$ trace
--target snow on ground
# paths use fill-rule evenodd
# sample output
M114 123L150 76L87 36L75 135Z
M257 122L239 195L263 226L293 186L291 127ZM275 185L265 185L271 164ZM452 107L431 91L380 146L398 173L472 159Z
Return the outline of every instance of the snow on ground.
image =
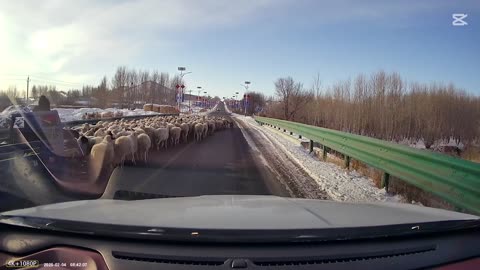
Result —
M121 111L123 116L151 115L155 115L160 113L149 111L145 111L142 109L128 110L130 109L105 108L107 109L93 108L67 109L68 108L53 108L52 110L58 111L60 118L62 122L67 122L71 121L82 120L82 116L86 113L116 112ZM32 111L29 108L21 106L14 106L12 105L5 109L0 115L0 128L8 128L9 126L8 121L13 113L18 113L21 109L24 112L28 112Z
M128 110L130 109L106 108L107 109L93 108L82 108L78 109L64 108L52 108L52 110L58 111L62 123L71 121L82 120L83 115L86 113L121 112L123 116L153 115L160 114L152 111L145 111L142 109ZM28 108L23 106L14 106L12 105L5 109L0 115L0 128L9 128L8 119L10 119L11 114L16 113L23 109L24 112L28 112L32 111ZM205 114L212 111L216 109L216 106L213 108L203 113L200 113L201 107L192 106L192 110L194 114ZM188 103L182 104L181 109L183 113L188 112Z
M62 122L67 122L71 121L82 120L82 116L87 113L116 112L122 112L122 116L127 116L148 115L154 115L160 113L149 111L145 111L142 109L128 110L130 109L105 108L107 109L93 108L70 109L59 108L55 108L51 110L57 110L59 114L60 118Z
M208 113L206 112L199 112L205 107L196 106L193 101L192 103L191 101L190 105L188 101L185 101L180 104L180 112L183 113L188 113L190 110L193 114L197 114ZM206 108L208 112L213 110L218 105L216 105L211 109Z
M225 104L224 107L226 112L228 113L232 113L229 108L230 107Z
M392 196L386 193L385 189L379 189L374 185L372 180L355 171L348 171L332 163L324 162L309 153L300 145L300 141L273 129L265 126L261 126L252 118L233 114L236 120L242 121L250 127L262 133L264 139L269 141L274 145L281 148L288 156L291 159L298 163L317 183L319 188L323 190L329 195L331 199L337 201L360 202L374 202L378 201L395 202L401 202L405 200L399 195ZM255 145L250 146L255 149ZM253 143L250 139L249 144Z
M12 114L18 113L19 111L23 111L24 113L29 112L31 112L31 109L28 107L17 105L11 105L3 110L0 114L0 128L8 128L9 126L9 118L10 120Z

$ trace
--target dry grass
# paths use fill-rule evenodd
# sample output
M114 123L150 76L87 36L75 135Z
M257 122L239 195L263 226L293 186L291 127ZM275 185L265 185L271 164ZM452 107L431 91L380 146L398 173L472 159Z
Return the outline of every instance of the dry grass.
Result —
M383 172L377 169L371 167L357 160L352 159L351 162L351 169L352 169L358 172L363 175L368 177L373 180L374 183L376 187L380 188L381 186L381 181L383 173Z
M460 211L462 210L457 209L452 205L440 198L431 193L420 189L402 180L395 177L390 177L389 193L396 194L400 194L405 197L407 202L418 202L425 206L450 210Z
M464 159L479 163L480 163L480 146L470 145L469 146L465 148L465 149L461 154L461 158Z
M407 203L420 203L425 206L450 210L460 211L462 210L457 209L452 205L433 194L422 190L402 180L392 176L390 176L388 194L397 194L402 195ZM373 168L362 162L351 158L349 169L357 171L358 173L371 179L377 188L381 188L381 180L383 175L383 171ZM342 154L331 149L327 158L327 162L333 163L343 168L344 163ZM315 147L314 152L315 156L322 160L323 149ZM301 143L305 149L309 149L308 143Z
M423 84L404 80L398 73L387 73L383 71L378 71L368 76L360 75L353 79L344 80L323 89L317 88L313 91L317 93L313 98L310 91L295 91L295 99L291 98L285 103L285 94L277 95L280 102L270 102L265 111L266 116L283 119L287 118L291 121L367 136L389 141L397 141L407 138L414 140L423 139L428 149L437 141L447 138L459 140L465 144L480 139L480 130L478 126L480 115L480 97L467 93L451 84L445 85L434 82ZM285 116L285 110L292 110L297 101L306 99L308 103L300 107L290 116ZM292 81L290 85L298 85Z

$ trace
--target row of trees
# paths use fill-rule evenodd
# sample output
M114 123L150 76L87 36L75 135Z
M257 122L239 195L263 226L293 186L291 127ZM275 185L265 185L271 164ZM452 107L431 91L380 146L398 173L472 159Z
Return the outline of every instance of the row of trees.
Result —
M245 98L238 101L236 101L232 99L226 100L228 106L235 112L241 114L245 113L245 106L246 108L246 113L249 115L261 113L265 107L267 102L267 99L264 94L258 92L252 91L244 93L249 96L248 98L248 102L245 102Z
M183 82L178 75L171 76L167 73L154 70L151 72L147 70L140 70L130 69L125 66L119 66L111 81L111 94L118 102L123 104L133 101L140 103L150 102L164 104L175 104L176 90L176 84L183 84ZM100 99L105 100L108 90L106 77L102 81L98 97Z
M453 84L445 85L433 83L429 84L411 83L407 84L397 73L386 74L383 70L369 76L359 75L353 80L341 81L330 87L322 89L318 76L314 81L313 86L307 90L302 84L294 81L291 77L281 78L275 82L276 96L270 103L265 112L267 116L301 122L314 125L359 134L387 140L418 139L423 139L428 149L436 140L453 138L464 143L480 139L480 98L457 88Z
M86 85L79 89L72 89L65 91L59 91L55 86L43 85L33 85L31 88L30 97L36 99L42 95L47 96L52 104L61 105L72 105L82 98L89 99L92 106L104 108L105 107L114 105L124 107L138 107L150 102L164 104L174 105L176 101L176 90L175 86L182 83L178 75L171 77L168 73L160 72L156 70L151 71L143 70L130 69L125 66L119 66L110 82L105 75L97 86L91 85ZM20 98L20 92L13 86L6 91L0 93L4 99L8 99L12 102Z

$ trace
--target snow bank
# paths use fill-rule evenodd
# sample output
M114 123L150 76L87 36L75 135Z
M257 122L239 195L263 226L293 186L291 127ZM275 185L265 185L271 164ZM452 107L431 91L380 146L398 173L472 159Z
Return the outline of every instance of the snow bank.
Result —
M284 151L290 159L295 161L300 166L317 182L318 188L323 190L328 194L330 198L336 201L361 202L399 202L406 201L399 195L392 196L386 193L385 189L378 189L374 184L372 180L355 171L348 171L334 164L322 161L310 154L300 145L300 141L274 129L264 126L258 125L253 118L240 116L234 114L235 119L243 122L253 129L262 133L265 141L262 145L268 145L267 140Z
M28 107L17 105L11 105L3 110L0 114L0 128L9 128L10 118L11 120L11 115L17 113L21 112L28 113L26 112L31 112L31 109Z
M82 108L78 109L62 108L52 108L57 111L62 122L67 122L71 121L82 120L82 117L87 113L91 114L91 113L114 112L121 112L123 116L153 115L156 115L160 113L149 111L145 111L142 109L137 109L133 110L112 108L103 109L97 108ZM0 128L9 128L9 120L12 114L17 113L21 111L26 112L31 112L30 108L24 107L25 106L12 105L5 109L0 115Z
M151 115L155 115L160 113L149 111L145 111L142 109L137 109L133 110L125 109L109 108L105 109L95 108L89 108L71 109L55 108L51 110L55 110L58 111L60 118L62 122L67 122L71 121L82 120L82 118L86 113L90 114L91 113L114 112L121 112L123 116Z

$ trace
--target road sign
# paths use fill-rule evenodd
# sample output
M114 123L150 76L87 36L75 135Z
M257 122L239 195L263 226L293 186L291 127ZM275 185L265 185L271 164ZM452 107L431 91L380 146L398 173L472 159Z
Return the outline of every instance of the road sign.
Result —
M177 89L180 88L180 85L177 84L176 87Z
M183 85L179 86L183 89L185 88L185 85L181 84Z

